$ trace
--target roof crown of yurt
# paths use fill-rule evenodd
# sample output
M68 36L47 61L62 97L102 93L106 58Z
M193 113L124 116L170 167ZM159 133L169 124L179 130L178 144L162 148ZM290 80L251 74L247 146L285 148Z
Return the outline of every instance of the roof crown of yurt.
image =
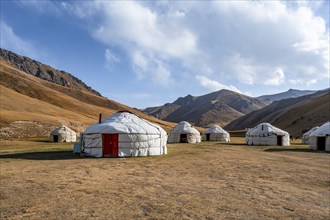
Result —
M316 150L329 151L330 151L330 121L329 121L325 123L317 129L312 132L309 137L310 137L309 143L310 149Z
M61 126L57 128L52 131L51 130L50 137L50 141L53 142L75 142L77 138L77 133L68 127L64 125L61 125Z
M222 126L216 125L214 125L208 128L203 132L202 139L206 141L223 141L227 142L230 141L230 134L221 127Z
M319 126L316 126L312 128L305 133L303 134L302 139L302 143L305 144L309 144L310 136L311 133L319 128Z
M172 129L168 138L168 142L171 143L196 143L201 142L201 137L200 132L189 123L189 122L186 121L182 121L179 123Z
M152 123L128 111L120 111L102 120L100 115L99 123L89 126L84 132L82 144L82 150L86 156L97 157L120 157L143 156L161 155L167 153L167 134L165 130L158 125Z
M290 137L289 133L274 126L269 123L262 123L253 128L248 130L246 134L246 143L249 145L259 145L278 146L289 146L290 144Z

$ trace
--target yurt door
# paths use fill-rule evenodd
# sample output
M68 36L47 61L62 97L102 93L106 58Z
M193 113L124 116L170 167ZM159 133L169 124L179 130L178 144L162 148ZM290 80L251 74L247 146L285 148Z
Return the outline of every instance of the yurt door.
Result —
M180 143L188 143L187 136L187 134L181 134L180 137Z
M277 146L283 146L283 136L279 136L281 135L277 136Z
M210 133L209 133L207 134L206 135L206 141L210 141Z
M103 156L106 157L118 157L118 134L103 134Z
M326 137L317 137L317 149L320 150L325 151L326 139Z
M58 135L53 135L53 142L59 142L58 139Z

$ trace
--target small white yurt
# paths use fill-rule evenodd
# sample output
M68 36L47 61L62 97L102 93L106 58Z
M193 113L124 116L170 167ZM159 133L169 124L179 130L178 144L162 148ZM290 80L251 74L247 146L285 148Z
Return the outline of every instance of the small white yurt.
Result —
M229 142L230 140L230 134L218 125L213 125L204 131L202 136L202 140L207 141L220 141Z
M196 143L201 142L201 137L200 132L196 129L189 123L185 121L183 121L179 123L171 130L168 140L168 143Z
M316 126L314 127L305 133L303 134L302 139L302 144L309 144L310 136L311 133L319 128L319 126Z
M278 128L268 123L262 123L253 128L248 130L246 134L246 141L248 145L260 145L279 146L289 146L290 144L290 137L289 133Z
M77 138L77 136L76 132L75 132L66 126L62 125L54 130L50 133L50 141L53 142L75 142Z
M321 126L316 130L311 133L310 136L309 145L311 149L316 150L321 150L330 151L330 122L327 122Z
M162 155L167 153L167 135L166 131L157 125L149 122L128 111L121 111L114 114L98 123L91 126L86 129L83 136L82 149L86 156L97 157L120 157L143 156Z

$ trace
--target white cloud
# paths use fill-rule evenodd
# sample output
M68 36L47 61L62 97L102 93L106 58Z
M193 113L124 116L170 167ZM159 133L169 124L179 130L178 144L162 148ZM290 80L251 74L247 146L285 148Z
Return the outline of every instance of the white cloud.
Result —
M288 82L294 85L296 85L300 84L301 85L305 83L300 79L289 79Z
M230 90L238 93L242 93L241 91L234 86L232 85L227 85L229 86L220 83L214 80L212 80L204 76L198 75L197 74L196 78L201 85L205 87L209 90L212 91L216 91L224 89Z
M69 13L79 17L80 18L85 18L89 15L91 15L90 10L86 10L88 9L84 7L79 7L75 5L73 5L67 2L61 2L61 7L65 10L69 12Z
M217 69L220 69L227 74L230 74L242 83L251 84L267 84L280 85L281 78L275 83L259 80L262 78L272 78L274 74L273 71L277 66L281 66L294 78L300 77L306 81L311 78L315 78L320 81L329 70L329 56L327 55L329 47L326 40L329 33L322 18L315 16L311 10L304 8L299 8L295 10L288 10L283 3L274 1L254 2L236 2L237 5L227 2L215 2L220 15L217 19L227 21L217 26L222 30L226 30L218 34L218 43L222 47L211 51L220 62ZM313 68L315 71L305 71ZM216 65L215 59L212 63ZM276 75L282 77L281 73ZM300 68L303 64L304 68Z
M50 13L54 14L59 15L62 13L59 7L57 7L57 3L59 2L48 0L41 0L43 1L37 0L20 0L20 4L25 7L28 7L32 8L39 13L45 13L49 14Z
M212 77L216 82L224 79L228 82L251 86L256 85L263 85L278 86L283 85L286 79L294 80L299 78L304 86L329 78L329 31L323 18L316 16L313 10L322 7L322 3L312 4L308 3L296 4L292 8L287 2L275 1L233 1L191 2L162 2L110 1L97 1L85 3L76 3L66 2L65 7L69 11L74 11L77 16L90 25L90 31L94 38L108 46L117 47L126 51L131 60L131 64L139 79L144 79L162 85L169 85L170 81L177 79L180 69L206 79ZM216 88L223 86L209 82L209 86ZM88 7L88 13L81 13Z
M162 56L177 57L182 58L196 51L196 40L194 35L185 27L177 27L174 23L171 24L173 17L159 14L155 11L136 2L129 2L123 1L121 2L96 2L95 8L105 16L101 24L94 32L94 36L106 44L119 44L130 52L130 49L137 47L146 50L156 53L161 53Z
M300 0L298 1L293 1L289 2L287 1L283 3L287 4L290 3L295 5L299 7L307 7L315 10L319 9L323 5L325 1L323 0L312 1L308 0Z
M0 25L1 26L0 31L0 36L1 48L4 48L15 52L21 54L28 56L34 59L38 58L37 54L38 54L36 49L31 42L30 42L19 37L9 25L5 22L1 20Z
M308 80L306 84L308 86L309 86L316 83L318 81L315 79L310 79L312 80Z
M108 62L118 62L121 60L111 52L110 49L106 49L105 53L105 57Z
M111 69L111 66L115 63L121 62L120 61L120 59L109 50L111 49L106 49L105 52L106 67L109 69Z
M150 55L144 54L140 52L135 52L132 56L134 73L135 72L136 73L139 80L143 80L147 79L156 84L164 86L169 86L172 82L171 76L171 72L162 61Z
M116 46L126 51L131 59L131 64L137 75L138 79L144 79L160 85L167 86L171 81L171 71L167 68L168 60L175 59L186 60L191 54L197 54L196 47L196 39L193 33L190 32L188 28L176 26L176 22L172 22L174 18L179 19L185 16L183 11L175 11L175 13L168 13L162 14L138 2L103 2L99 1L92 4L88 3L89 11L95 11L94 16L100 21L95 28L91 28L92 35L98 40L109 46ZM76 14L79 17L84 19L86 15L81 13L87 5L73 5L66 3L62 6L72 14Z
M268 77L264 79L259 79L265 82L263 83L266 85L279 85L283 84L285 80L285 76L284 72L281 68L277 68L273 73L273 74Z

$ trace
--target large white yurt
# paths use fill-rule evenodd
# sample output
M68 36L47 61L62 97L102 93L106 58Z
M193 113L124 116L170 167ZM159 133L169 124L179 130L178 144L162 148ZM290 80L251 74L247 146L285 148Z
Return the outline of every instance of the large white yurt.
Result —
M106 118L99 123L92 125L85 130L82 143L82 150L86 156L97 157L120 157L143 156L162 155L167 153L167 132L159 126L141 118L131 112L125 111L120 111Z
M278 128L268 123L262 123L253 128L248 130L246 134L246 141L248 145L260 145L279 146L289 146L290 144L290 137L289 133Z
M330 151L330 122L327 122L321 126L316 130L311 133L310 136L309 145L311 149L316 150L321 150Z
M66 126L62 125L54 130L50 133L50 141L53 142L75 142L77 138L77 136L76 132L75 132Z
M311 133L319 128L319 126L316 126L314 127L305 133L303 134L302 139L302 144L309 144L310 136Z
M209 141L220 141L229 142L230 140L230 134L218 125L213 125L204 131L202 136L202 140Z
M201 137L200 132L196 129L189 123L185 121L182 121L176 125L171 131L168 139L168 143L196 143L201 142Z

